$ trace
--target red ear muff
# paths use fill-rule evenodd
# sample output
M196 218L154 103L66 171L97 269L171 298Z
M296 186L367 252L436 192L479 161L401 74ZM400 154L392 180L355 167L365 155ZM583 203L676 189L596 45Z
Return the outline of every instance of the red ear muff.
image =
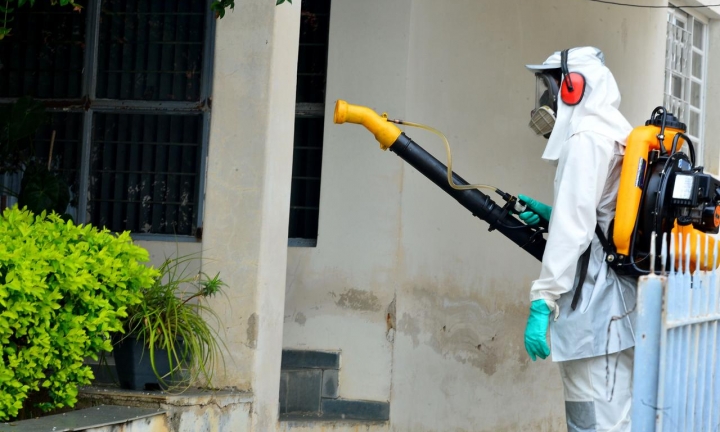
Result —
M584 76L578 72L569 72L563 76L562 84L560 90L560 95L562 102L569 106L573 106L579 104L583 97L586 85Z

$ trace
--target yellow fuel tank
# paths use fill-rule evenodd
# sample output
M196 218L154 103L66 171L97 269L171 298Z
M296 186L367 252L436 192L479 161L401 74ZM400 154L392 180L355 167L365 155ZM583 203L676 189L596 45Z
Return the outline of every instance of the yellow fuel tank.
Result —
M612 239L618 255L629 256L632 237L640 211L640 207L648 163L649 153L653 150L659 150L660 146L658 136L661 127L652 124L634 128L628 137L626 145L619 187ZM714 256L715 244L714 237L696 229L691 225L679 226L676 222L671 232L675 242L675 268L685 267L686 261L685 253L687 240L690 239L690 270L694 271L699 263L700 270L708 270L718 267L718 257ZM672 149L672 144L676 134L685 130L666 126L664 141L665 150L669 153ZM681 149L684 142L681 136L678 142L677 150Z
M628 256L630 249L631 237L637 221L648 162L648 155L651 150L659 150L660 146L657 136L660 132L660 127L652 125L635 127L630 134L627 140L621 173L613 232L613 241L618 255ZM666 127L664 143L667 153L671 151L673 139L677 133L685 132L683 130ZM682 139L678 144L678 150L682 145Z

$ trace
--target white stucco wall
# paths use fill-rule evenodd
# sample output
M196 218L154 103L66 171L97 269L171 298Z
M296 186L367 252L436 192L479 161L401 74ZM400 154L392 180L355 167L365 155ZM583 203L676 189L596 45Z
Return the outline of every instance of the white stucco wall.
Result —
M385 110L402 117L405 112L410 0L365 0L359 1L332 1L325 131L323 156L321 200L338 204L320 208L320 230L317 248L290 248L288 252L288 282L286 296L284 346L305 349L342 349L340 379L341 397L387 401L391 385L392 345L386 332L386 311L394 297L399 275L397 270L402 258L399 253L403 167L398 159L380 151L368 132L359 127L341 127L332 125L334 100L339 98Z
M553 168L539 160L545 142L526 128L534 91L534 79L523 64L541 62L554 50L588 44L602 48L624 96L621 108L633 125L643 124L653 108L662 103L666 18L665 10L633 9L568 0L537 1L419 0L334 0L332 6L319 236L316 248L290 248L288 254L284 348L341 350L340 397L390 401L392 431L471 431L564 430L562 388L556 366L548 361L532 363L527 357L523 344L529 285L539 272L539 263L479 221L396 156L379 151L373 137L358 125L332 125L332 111L336 98L367 106L396 117L428 124L445 131L453 147L455 170L468 181L489 183L514 193L524 193L543 200L551 200ZM441 160L445 158L441 142L433 135L409 128L406 133Z

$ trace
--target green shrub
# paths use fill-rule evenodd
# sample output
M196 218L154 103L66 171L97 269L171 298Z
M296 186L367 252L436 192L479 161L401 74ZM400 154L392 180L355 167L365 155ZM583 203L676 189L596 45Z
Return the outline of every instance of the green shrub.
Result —
M94 377L88 365L82 364L86 357L96 358L101 351L112 351L110 333L120 331L127 306L140 302L140 288L152 285L157 272L141 263L149 259L147 251L133 244L128 232L118 235L86 225L80 226L64 221L56 214L35 216L28 211L14 207L4 211L0 221L0 342L2 349L0 360L0 419L16 417L30 393L46 391L52 401L39 405L44 411L76 404L79 385L89 384Z

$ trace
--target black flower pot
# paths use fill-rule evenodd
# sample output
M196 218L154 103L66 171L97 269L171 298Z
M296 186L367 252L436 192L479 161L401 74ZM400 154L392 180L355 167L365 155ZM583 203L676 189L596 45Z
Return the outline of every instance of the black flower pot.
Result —
M154 354L155 372L152 366L149 349L140 341L133 336L121 337L114 338L113 349L116 368L120 387L125 389L138 390L153 390L166 389L169 384L177 384L168 375L170 371L167 349L154 348ZM164 383L158 379L158 375L167 378L163 378Z

